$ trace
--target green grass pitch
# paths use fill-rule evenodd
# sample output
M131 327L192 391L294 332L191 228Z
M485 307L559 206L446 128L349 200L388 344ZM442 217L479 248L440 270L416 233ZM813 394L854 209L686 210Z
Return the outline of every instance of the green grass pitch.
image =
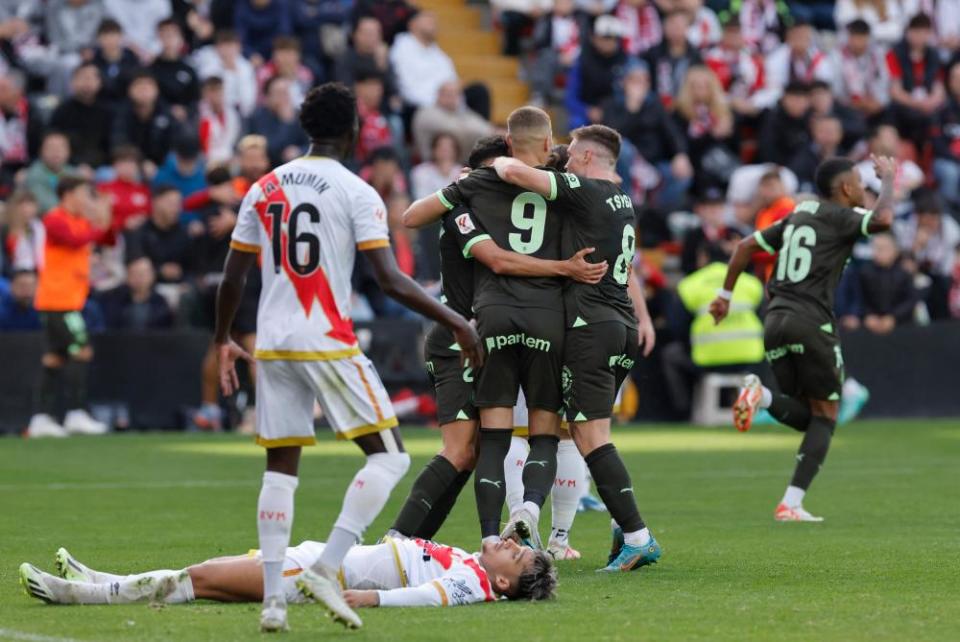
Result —
M549 604L497 604L448 609L365 610L365 629L351 633L329 622L315 606L291 606L289 640L485 641L496 640L960 640L960 421L885 421L856 423L839 429L826 465L806 502L808 509L827 518L824 524L777 524L771 515L790 473L799 435L785 428L760 428L744 436L729 429L650 427L617 430L616 436L633 476L641 511L664 548L662 562L651 568L610 578L593 573L608 549L608 516L595 513L578 516L571 539L585 556L580 563L561 563L559 599ZM262 468L262 453L246 439L227 436L173 435L128 435L58 441L0 439L0 640L257 640L258 606L207 603L153 608L146 605L54 607L26 597L17 583L17 565L28 560L52 571L52 555L61 544L93 567L115 572L180 567L215 555L241 553L256 545L255 506ZM352 446L325 438L303 458L293 540L324 539L338 511L344 488L362 459ZM414 458L412 469L368 534L370 542L384 532L416 473L438 446L437 432L409 429L405 441ZM437 539L472 550L478 540L474 505L469 488Z

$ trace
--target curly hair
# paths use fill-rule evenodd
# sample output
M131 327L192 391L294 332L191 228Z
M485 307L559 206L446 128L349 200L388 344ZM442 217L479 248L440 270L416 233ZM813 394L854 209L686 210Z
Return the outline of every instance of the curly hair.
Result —
M837 179L842 175L855 169L855 164L851 160L844 158L834 157L826 160L821 163L816 170L814 180L819 195L825 198L831 198L837 186Z
M301 126L312 140L325 140L338 139L352 133L357 121L356 99L352 91L341 83L326 83L310 90L301 105L299 118Z
M510 152L507 144L503 136L499 135L493 135L480 138L474 145L470 152L467 164L471 169L476 169L482 166L486 162L494 159L500 156L509 156Z
M535 551L533 555L533 561L525 572L520 575L516 591L508 599L517 600L541 601L553 598L557 583L557 575L550 555L544 551Z
M569 159L568 145L564 144L557 144L552 147L549 155L544 165L549 168L559 171L564 171Z

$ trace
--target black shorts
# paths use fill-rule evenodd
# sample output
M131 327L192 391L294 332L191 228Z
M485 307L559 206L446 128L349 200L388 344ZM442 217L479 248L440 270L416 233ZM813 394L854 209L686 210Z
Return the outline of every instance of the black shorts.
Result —
M835 334L832 324L821 325L792 313L773 312L767 315L764 324L764 339L766 358L770 365L781 391L789 396L815 400L839 401L844 378L844 366L839 337Z
M65 358L75 355L89 344L89 337L84 319L80 311L68 311L66 312L40 312L41 320L46 333L47 351Z
M563 388L566 420L570 423L611 418L619 389L640 355L638 330L614 320L592 324L567 330L563 371Z
M496 407L515 407L519 389L523 390L529 408L560 412L562 407L561 374L564 334L564 315L561 311L495 305L481 308L477 313L477 328L484 345L486 360L476 379L475 403L479 408Z
M478 416L477 408L474 404L474 373L471 366L461 364L460 354L449 347L455 344L452 334L441 326L435 325L428 334L425 344L425 353L426 367L436 394L438 421L441 426L460 420L476 420Z

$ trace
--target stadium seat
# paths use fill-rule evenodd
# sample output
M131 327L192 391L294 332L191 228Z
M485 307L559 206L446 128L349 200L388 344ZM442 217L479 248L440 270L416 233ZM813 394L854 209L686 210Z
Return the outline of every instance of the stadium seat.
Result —
M692 420L694 424L705 426L729 425L731 420L732 404L746 373L706 373L697 384L694 392L692 412Z

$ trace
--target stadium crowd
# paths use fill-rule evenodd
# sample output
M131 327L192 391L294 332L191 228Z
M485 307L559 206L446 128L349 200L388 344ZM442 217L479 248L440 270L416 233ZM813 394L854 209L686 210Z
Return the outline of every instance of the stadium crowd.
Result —
M35 299L59 295L44 274L61 269L56 248L82 239L57 220L61 177L83 177L97 190L85 208L91 229L81 241L96 244L83 316L90 332L213 325L213 300L240 201L250 184L274 166L304 153L307 143L296 112L306 92L320 82L339 79L355 90L361 119L352 168L377 189L386 203L398 264L425 284L438 281L437 229L415 234L398 221L408 203L455 180L474 141L498 130L490 121L490 93L481 83L463 87L450 56L437 45L437 17L402 0L0 0L0 332L40 329ZM813 185L814 169L823 158L841 154L861 161L863 181L876 193L879 183L868 160L870 152L893 155L901 162L899 189L903 198L894 233L863 242L842 282L836 305L841 325L885 334L898 325L960 316L960 0L707 0L490 0L490 12L507 54L519 57L534 103L547 106L570 128L591 122L610 124L625 137L618 170L639 211L643 258L636 263L664 340L682 340L691 320L677 321L676 282L713 262L727 260L735 241L784 217ZM361 260L355 270L357 320L410 314L381 294ZM257 282L252 282L236 331L249 342L254 334ZM204 393L209 423L218 423L213 354L205 365L212 377ZM754 271L761 280L774 267L768 258L758 257Z

